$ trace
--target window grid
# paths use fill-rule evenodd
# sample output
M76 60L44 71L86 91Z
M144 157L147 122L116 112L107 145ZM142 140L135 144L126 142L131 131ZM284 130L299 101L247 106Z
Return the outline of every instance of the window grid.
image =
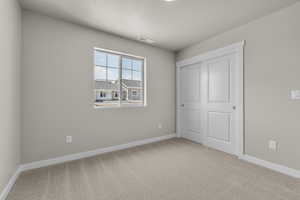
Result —
M122 87L123 81L127 79L123 78L123 70L130 70L131 75L131 79L129 80L135 80L134 77L134 72L140 73L140 74L141 88L140 95L141 93L141 99L144 105L145 105L145 90L144 85L145 87L144 70L145 59L139 58L135 58L137 57L113 53L114 52L107 52L104 50L98 50L96 49L94 50L105 54L105 66L99 65L95 63L94 64L95 67L100 67L105 68L106 72L106 73L105 81L112 81L108 79L109 75L109 69L118 69L119 71L118 77L119 85L119 92L118 99L118 103L119 107L122 103L123 85ZM118 56L119 63L118 67L108 66L108 58L109 54L112 55ZM123 67L123 59L126 59L130 60L130 69ZM140 64L139 70L133 68L134 62L139 62ZM127 97L129 94L128 92Z
M131 76L130 80L134 80L133 75L134 77L133 73L136 72L142 73L140 74L143 75L143 62L140 63L142 63L141 66L141 70L137 70L133 68L133 62L131 62L130 67L130 69L126 68L123 68L122 63L122 61L124 57L122 56L119 57L119 66L117 67L108 66L107 61L108 54L107 56L106 54L106 62L105 66L96 64L94 65L97 67L105 68L106 73L106 77L105 80L108 81L111 79L108 79L108 73L109 69L120 69L120 71L130 71ZM140 78L143 79L143 77Z
M106 77L105 80L108 81L109 81L108 77L108 73L109 69L119 69L121 67L121 63L119 61L119 65L118 67L108 66L108 55L106 52L105 59L105 66L96 64L96 63L94 64L96 68L97 67L105 68L106 73ZM121 60L120 58L122 57L118 55L119 56L119 60Z

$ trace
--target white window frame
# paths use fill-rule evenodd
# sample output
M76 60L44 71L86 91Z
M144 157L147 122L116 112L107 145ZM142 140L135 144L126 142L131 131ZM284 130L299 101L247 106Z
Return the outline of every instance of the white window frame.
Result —
M120 71L119 76L121 79L122 75L122 66L121 68L122 57L128 57L134 59L142 60L143 62L142 75L144 96L143 94L143 104L122 104L121 101L122 93L121 88L120 86L119 96L120 100L118 105L112 106L95 106L96 95L93 95L93 105L95 109L109 109L118 108L145 107L147 106L147 66L146 57L138 56L132 54L116 51L102 48L96 47L94 47L92 53L93 57L92 61L93 59L93 91L95 90L94 85L95 87L95 73L94 52L97 51L101 51L107 53L115 54L120 56L121 57L120 62Z

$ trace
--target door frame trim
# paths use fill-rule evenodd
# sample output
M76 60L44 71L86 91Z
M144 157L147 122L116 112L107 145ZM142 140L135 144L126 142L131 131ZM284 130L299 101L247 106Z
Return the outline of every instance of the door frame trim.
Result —
M189 65L199 63L215 58L220 57L231 54L236 54L237 78L236 83L237 98L236 113L237 117L236 130L237 135L236 150L236 154L239 158L243 156L245 152L244 149L244 52L245 40L237 43L235 43L225 47L214 50L180 61L176 62L176 127L177 137L181 137L183 136L180 130L180 116L181 112L180 105L180 69Z

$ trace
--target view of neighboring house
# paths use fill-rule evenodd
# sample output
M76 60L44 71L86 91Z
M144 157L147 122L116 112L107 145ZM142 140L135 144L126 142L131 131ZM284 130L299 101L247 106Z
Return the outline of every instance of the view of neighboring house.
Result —
M95 83L95 90L96 102L110 102L117 101L119 100L120 86L120 82L118 81L110 81L96 80ZM134 80L128 80L124 79L123 81L122 79L122 94L121 99L122 97L123 102L126 101L129 103L135 101L142 101L143 93L143 88L142 81Z

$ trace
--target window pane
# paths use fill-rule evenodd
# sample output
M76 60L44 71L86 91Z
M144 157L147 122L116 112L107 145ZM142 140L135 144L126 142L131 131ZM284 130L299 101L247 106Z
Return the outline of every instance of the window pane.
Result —
M125 105L136 104L140 104L142 105L144 103L143 82L141 82L143 81L122 79L122 94L121 103Z
M132 79L132 71L130 70L123 69L122 72L122 79L127 79L128 80Z
M106 68L104 67L100 67L96 66L95 69L95 80L106 80Z
M142 73L140 72L133 71L133 80L137 80L142 81Z
M96 80L95 83L95 106L99 107L103 106L118 106L119 104L119 90L120 84L116 81L108 81Z
M138 71L140 71L141 73L142 69L142 61L138 60L133 60L132 62L132 66L133 70Z
M119 79L119 69L112 68L108 68L108 80L114 80L115 81Z
M106 65L106 53L101 52L99 51L95 51L94 60L95 65L107 66Z
M107 66L112 67L118 68L119 66L119 58L120 56L109 54L107 56Z
M122 68L125 69L132 69L132 66L131 68L132 64L132 60L127 58L122 58Z

